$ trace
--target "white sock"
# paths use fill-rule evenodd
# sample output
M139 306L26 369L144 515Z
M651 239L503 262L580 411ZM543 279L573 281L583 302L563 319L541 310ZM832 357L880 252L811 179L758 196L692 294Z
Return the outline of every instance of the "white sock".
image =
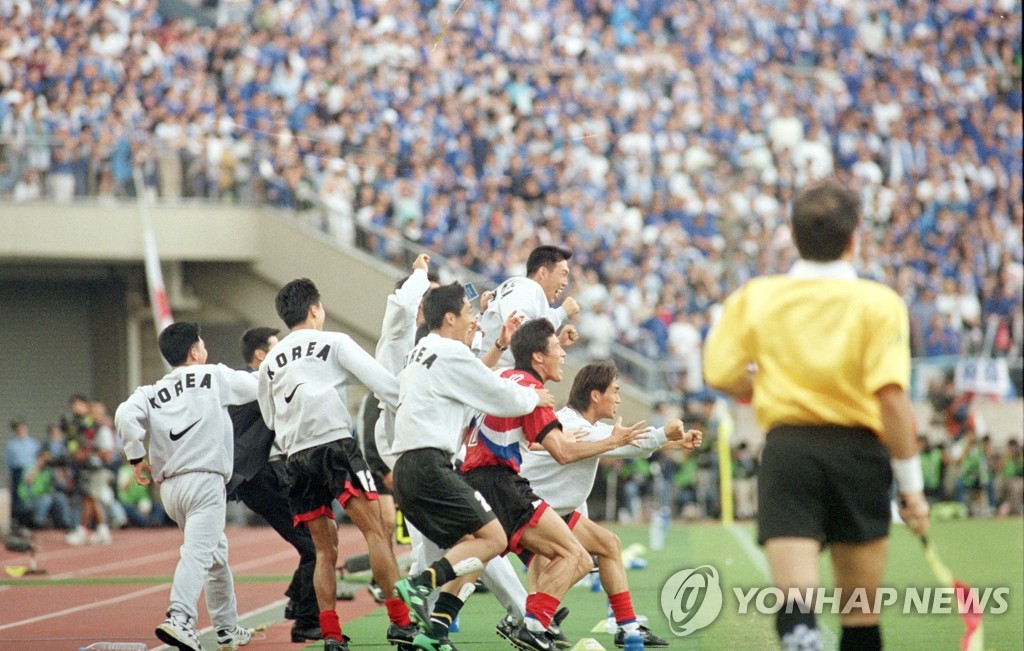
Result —
M546 631L543 625L535 618L529 615L524 618L524 622L528 630L529 630L535 633L542 633Z
M633 634L640 634L640 626L637 621L633 621L622 625L620 627L626 635Z

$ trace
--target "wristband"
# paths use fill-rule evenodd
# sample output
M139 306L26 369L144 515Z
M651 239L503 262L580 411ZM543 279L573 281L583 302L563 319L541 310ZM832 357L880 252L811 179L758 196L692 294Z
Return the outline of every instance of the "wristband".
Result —
M898 489L901 494L906 494L923 492L924 487L922 470L919 455L916 454L911 457L906 459L891 459L891 465L894 477L896 481Z
M507 345L503 346L499 344L497 340L495 340L494 344L495 348L501 352L507 351L509 347L509 345Z

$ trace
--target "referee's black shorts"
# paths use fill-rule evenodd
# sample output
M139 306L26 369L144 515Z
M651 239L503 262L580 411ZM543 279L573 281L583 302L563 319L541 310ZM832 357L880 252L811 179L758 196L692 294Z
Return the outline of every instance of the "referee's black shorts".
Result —
M465 535L475 532L494 519L495 515L487 501L468 484L454 469L447 454L435 448L425 448L402 453L395 466L393 477L393 490L396 503L401 510L405 519L412 523L423 535L442 549L450 548Z
M467 482L482 495L490 503L508 538L508 551L517 554L522 553L521 535L528 527L536 525L544 510L548 508L548 504L534 493L527 479L506 466L486 466L473 469L463 474Z
M761 545L771 538L784 537L814 538L824 543L861 543L888 536L891 518L890 497L892 478L889 453L874 433L867 429L835 426L778 426L768 432L758 479L758 538Z

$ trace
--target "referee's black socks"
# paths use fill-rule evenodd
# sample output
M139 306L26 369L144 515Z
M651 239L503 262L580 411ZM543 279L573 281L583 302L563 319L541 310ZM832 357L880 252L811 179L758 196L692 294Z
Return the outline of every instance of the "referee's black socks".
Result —
M788 602L776 615L776 627L782 651L821 651L821 637L816 625L816 618L813 612L801 612L807 607L793 602Z
M883 648L881 635L879 626L877 624L872 626L853 627L845 626L842 629L842 635L840 643L840 651L878 651Z

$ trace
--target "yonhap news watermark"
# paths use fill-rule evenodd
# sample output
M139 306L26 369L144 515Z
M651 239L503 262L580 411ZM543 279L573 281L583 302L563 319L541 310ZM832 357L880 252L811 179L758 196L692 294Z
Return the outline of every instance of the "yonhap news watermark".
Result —
M680 637L689 635L713 623L724 609L729 609L739 615L754 613L772 616L780 611L822 614L880 613L895 611L905 614L923 614L940 615L974 613L985 615L1001 615L1009 610L1010 586L980 587L929 586L925 587L880 587L872 594L861 587L845 592L840 588L822 587L784 590L774 587L734 587L723 591L719 570L709 564L677 571L668 578L661 591L660 603L672 633Z

